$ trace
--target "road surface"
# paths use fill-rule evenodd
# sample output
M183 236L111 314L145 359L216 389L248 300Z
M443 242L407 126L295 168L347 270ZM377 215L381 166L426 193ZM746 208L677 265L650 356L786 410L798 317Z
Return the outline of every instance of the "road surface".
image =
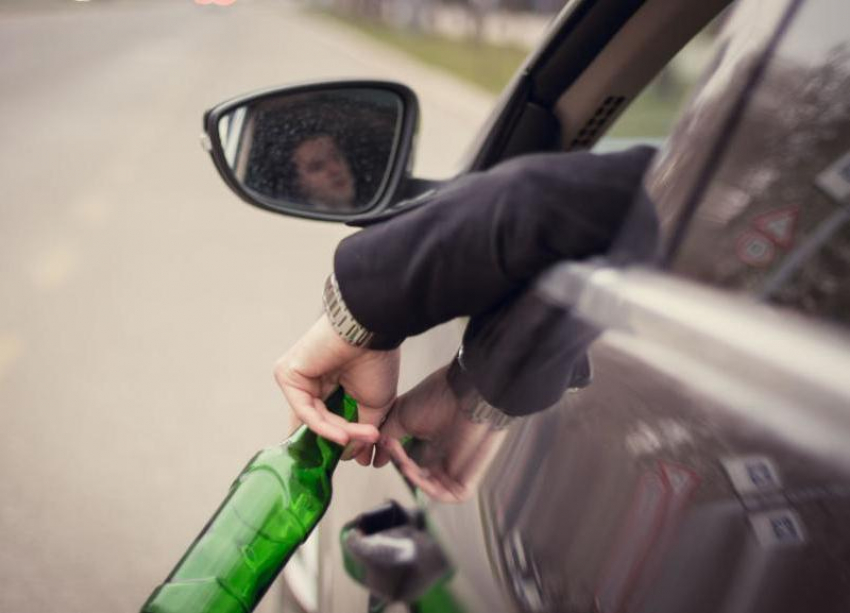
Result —
M404 81L419 93L423 112L416 171L422 176L447 176L489 111L490 97L380 47L355 33L282 2L237 0L232 6L197 6L190 0L40 0L0 1L0 172L3 197L0 209L0 608L4 613L103 612L135 611L176 560L252 452L285 436L287 411L270 375L274 360L318 315L321 286L336 242L349 231L340 226L278 217L245 205L229 192L198 145L202 110L227 97L274 84L339 77L378 77ZM405 364L407 384L425 366Z

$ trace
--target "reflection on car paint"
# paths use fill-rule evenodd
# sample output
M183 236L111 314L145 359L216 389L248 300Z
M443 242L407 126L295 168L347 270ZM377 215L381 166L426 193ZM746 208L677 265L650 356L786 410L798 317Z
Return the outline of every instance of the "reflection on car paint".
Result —
M539 569L532 552L527 551L520 532L514 530L506 537L503 553L505 562L515 595L521 602L524 610L535 612L549 610L548 604Z
M661 556L664 543L676 530L689 499L699 485L701 478L688 468L660 460L655 468L644 472L638 482L637 488L618 535L605 563L602 578L596 590L596 607L602 613L613 613L619 610L639 581L646 581L653 568L651 557Z
M799 515L787 508L753 514L748 518L756 538L761 546L765 548L772 548L778 546L802 545L806 542L805 535Z
M750 266L759 267L765 267L771 264L775 260L776 250L772 242L766 237L763 234L747 229L738 238L735 251L740 261Z
M790 207L772 210L757 216L751 222L754 230L759 231L778 247L785 249L790 248L794 242L795 237L797 220L799 216L799 206Z
M782 483L778 471L770 458L758 455L735 457L722 459L721 463L733 487L738 495L743 497L752 494L761 494L775 491L781 488Z
M831 197L837 202L843 204L850 204L850 150L819 175L816 180L816 185Z
M654 427L647 422L639 422L625 437L625 448L631 452L633 456L638 457L655 453L664 448L673 450L682 445L692 444L693 440L687 426L673 418L660 420Z
M845 206L850 189L845 173L850 159L847 149L850 138L850 99L844 94L850 87L850 53L846 33L824 19L825 12L846 10L840 0L801 3L786 33L777 40L776 48L765 57L764 71L743 100L739 119L727 133L715 134L723 148L722 159L710 177L674 264L675 271L709 284L752 293L760 298L824 319L847 324L850 313L845 271L850 264L850 217ZM692 172L676 177L663 164L649 181L663 218L668 220L691 183ZM681 138L674 134L665 157L670 165L693 156L693 137L708 138L718 130L698 117L680 124ZM716 101L736 96L736 85L732 81L712 85ZM772 11L763 4L759 10Z

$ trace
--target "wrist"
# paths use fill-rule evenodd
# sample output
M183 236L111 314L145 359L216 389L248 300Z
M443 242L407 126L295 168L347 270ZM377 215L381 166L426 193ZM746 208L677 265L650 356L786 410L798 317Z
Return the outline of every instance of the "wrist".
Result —
M446 379L449 387L457 399L460 412L472 423L487 425L492 430L501 430L510 425L516 418L506 413L489 403L481 396L463 365L463 349L462 346L450 365L446 374Z

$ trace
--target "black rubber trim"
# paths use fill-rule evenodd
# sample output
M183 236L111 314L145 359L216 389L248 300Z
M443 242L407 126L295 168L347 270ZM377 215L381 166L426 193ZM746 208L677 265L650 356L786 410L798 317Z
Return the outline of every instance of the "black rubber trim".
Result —
M555 35L538 56L535 69L531 73L532 89L531 100L544 106L551 106L557 101L567 88L573 84L639 9L645 4L645 0L596 0L582 4L577 8L569 22ZM583 25L581 31L577 31L579 24Z
M644 4L646 0L587 0L579 3L565 19L563 24L558 25L539 51L530 57L514 78L497 117L485 128L488 132L466 171L484 170L508 158L508 153L522 148L512 146L516 129L529 106L533 105L535 112L551 111L557 101L598 56L623 27Z

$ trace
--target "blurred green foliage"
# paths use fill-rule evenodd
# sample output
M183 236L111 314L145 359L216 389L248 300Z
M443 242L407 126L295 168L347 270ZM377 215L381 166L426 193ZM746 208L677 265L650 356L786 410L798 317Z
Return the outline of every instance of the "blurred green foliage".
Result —
M606 137L621 138L660 138L665 136L669 133L687 92L687 88L683 86L673 91L662 91L652 82L629 106L606 133Z
M520 47L497 45L472 39L456 39L436 34L397 28L373 19L323 11L322 14L430 65L443 69L494 94L500 94L530 52ZM606 137L623 138L661 138L667 135L692 83L684 82L668 71L650 85L634 100L606 133Z
M472 40L458 40L434 34L400 29L375 21L357 17L343 16L333 13L322 13L342 23L358 30L427 64L443 69L496 95L502 91L528 54L527 50L518 47L494 45L489 43Z

